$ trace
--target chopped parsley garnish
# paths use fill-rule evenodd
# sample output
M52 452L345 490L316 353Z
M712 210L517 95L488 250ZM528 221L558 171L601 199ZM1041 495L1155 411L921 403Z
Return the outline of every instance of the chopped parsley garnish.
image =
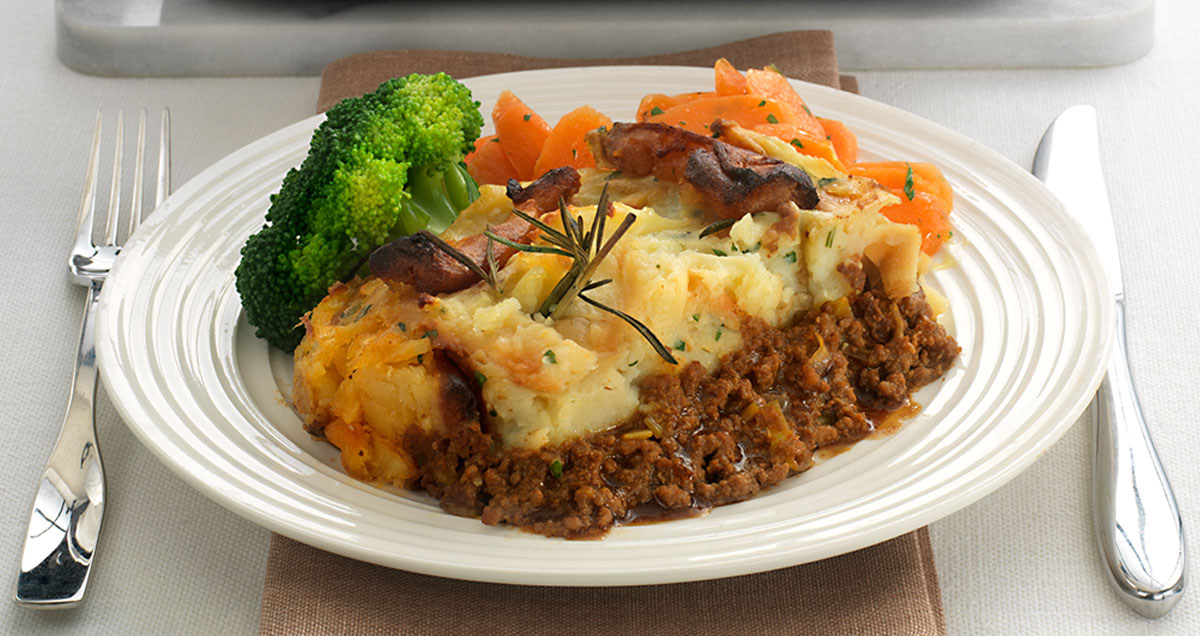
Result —
M656 106L651 109L650 114L653 116L661 115L665 112L664 110L657 106Z
M620 177L622 173L620 170L616 170L607 175L604 180L607 181Z
M555 459L550 463L549 468L549 472L553 477L558 478L562 476L563 472L563 465L559 460Z
M544 352L543 357L549 364L557 364L557 360L556 355L554 351L549 349Z
M434 330L428 330L420 337L432 339L437 337L438 333L436 329L432 329Z
M718 341L721 339L725 325L723 324L719 325L715 333L714 340Z
M523 116L523 120L526 121L530 121L532 115L530 114L526 114Z
M813 116L812 112L807 105L808 104L802 104L803 109L811 116Z
M907 164L907 170L904 188L904 193L908 200L913 201L915 194L913 172L911 164Z
M640 361L640 360L632 362L628 365L628 367L632 367L637 365Z
M775 65L771 63L767 65L766 64L765 68L781 75L783 75L782 71Z
M778 123L778 120L773 113L768 113L767 118L768 123L774 124Z
M790 251L783 256L784 260L789 263L797 263L797 256L795 251Z
M727 256L727 253L719 249L714 248L713 250L712 250L715 255L720 256Z
M686 350L686 343L682 340L678 340L674 345L675 350L684 351Z
M493 143L500 143L500 139L498 137L494 137L494 138L490 140Z
M493 408L489 410L489 415L492 417L496 417L498 416L498 412Z
M487 377L477 369L474 373L475 379L477 380L478 384L482 386L487 381Z
M801 141L797 138L793 138L789 143L800 149L803 149L804 147Z
M407 328L405 323L401 321L397 323L397 327L399 328L401 332L406 332Z
M825 248L832 248L833 246L835 233L837 228L831 228L826 237L825 242Z
M766 105L766 100L762 100L758 105L760 107L762 107Z
M698 322L700 319L700 314L698 313L692 315L692 320Z
M835 178L827 177L819 179L818 184L821 188L836 182L840 179Z

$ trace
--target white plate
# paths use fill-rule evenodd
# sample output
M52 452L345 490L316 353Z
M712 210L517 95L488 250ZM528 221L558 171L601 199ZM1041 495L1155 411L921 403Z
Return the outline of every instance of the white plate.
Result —
M133 237L103 291L97 347L104 384L128 425L159 458L199 490L254 522L299 541L358 559L417 572L472 580L543 585L618 585L675 582L757 572L816 560L875 544L932 522L976 500L1017 475L1064 433L1086 406L1102 375L1111 339L1112 303L1097 253L1059 203L1028 173L971 140L899 110L830 88L797 84L814 111L846 122L858 135L864 157L930 161L940 166L956 189L955 240L948 250L954 266L936 271L932 282L952 300L952 329L963 348L961 360L943 379L917 396L925 410L892 436L866 442L747 502L721 507L698 518L614 529L604 540L575 542L542 537L446 514L424 494L383 491L361 484L342 473L333 448L307 438L278 388L287 382L287 360L253 337L243 319L232 276L244 238L260 228L269 198L288 169L301 163L319 116L291 125L228 156L179 189ZM619 120L631 120L640 96L650 92L673 93L711 88L711 70L656 67L610 67L513 73L467 80L486 114L499 90L510 88L551 122L580 104L591 104Z

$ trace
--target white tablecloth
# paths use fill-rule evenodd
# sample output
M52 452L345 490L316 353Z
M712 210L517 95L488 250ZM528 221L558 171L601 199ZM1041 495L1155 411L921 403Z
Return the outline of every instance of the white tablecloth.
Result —
M0 295L11 308L0 313L4 346L0 348L0 402L8 405L0 462L0 574L13 577L35 479L62 418L84 291L70 284L64 271L95 110L150 108L152 122L163 105L173 110L176 184L238 147L313 112L318 78L186 79L110 79L80 75L62 66L55 57L53 2L10 2L0 8L0 254L9 282ZM858 73L862 94L923 116L976 139L1023 166L1029 165L1040 133L1061 109L1085 101L1099 108L1106 169L1125 264L1132 363L1142 402L1189 528L1200 528L1200 461L1189 445L1200 400L1194 381L1200 374L1200 273L1195 255L1200 239L1193 175L1200 143L1196 106L1200 101L1199 47L1192 29L1200 22L1200 8L1183 0L1160 1L1156 46L1147 57L1125 66L1098 69L897 71ZM256 628L269 533L201 496L156 461L130 433L102 394L98 427L110 493L99 558L85 603L73 611L33 612L0 600L0 634L252 634ZM1088 499L1091 431L1081 423L1023 474L987 498L931 526L949 633L954 634L1200 634L1200 605L1191 591L1170 615L1157 621L1142 619L1121 605L1107 587L1094 547Z

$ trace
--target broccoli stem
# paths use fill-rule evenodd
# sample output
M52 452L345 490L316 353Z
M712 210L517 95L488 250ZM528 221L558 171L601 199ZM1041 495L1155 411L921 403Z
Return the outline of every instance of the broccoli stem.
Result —
M460 162L451 169L445 172L445 190L453 205L459 213L479 197L479 189L474 179L469 175L465 163Z
M430 216L414 203L411 198L407 198L401 205L397 223L389 234L388 240L390 241L403 236L407 236L426 228L430 220Z
M458 211L450 201L446 186L446 175L454 173L453 169L444 172L431 170L425 167L416 167L409 172L409 188L411 205L428 216L429 220L428 230L435 233L440 233L454 221Z

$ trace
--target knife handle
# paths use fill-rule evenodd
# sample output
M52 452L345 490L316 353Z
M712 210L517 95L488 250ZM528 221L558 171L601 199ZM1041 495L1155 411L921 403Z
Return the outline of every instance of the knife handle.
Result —
M1116 345L1096 400L1093 499L1094 520L1098 541L1113 583L1123 600L1141 615L1151 618L1161 617L1172 609L1182 594L1186 578L1186 549L1181 519L1173 493L1150 435L1132 382L1126 346L1124 304L1116 302Z

